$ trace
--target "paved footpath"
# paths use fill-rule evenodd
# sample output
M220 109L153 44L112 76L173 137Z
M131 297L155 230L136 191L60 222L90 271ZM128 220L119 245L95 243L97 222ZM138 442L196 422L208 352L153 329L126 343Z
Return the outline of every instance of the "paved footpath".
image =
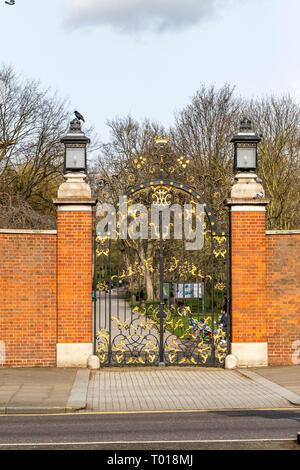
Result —
M37 413L59 413L70 412L85 407L88 382L90 373L88 369L64 368L0 368L0 414Z
M294 393L300 395L300 365L293 365L289 366L272 366L260 368L254 368L250 370L270 381L274 382L280 386L284 387Z
M87 369L27 368L22 369L0 368L0 414L63 413L78 411L87 412L91 411L102 412L207 410L290 408L300 407L300 366L287 366L255 369L245 369L230 371L222 369L194 368L124 368L104 369L91 372Z
M231 371L220 369L143 369L131 369L94 371L91 376L87 397L87 410L105 412L140 411L189 410L242 409L265 408L282 408L293 407L293 403L289 399L294 399L300 403L300 397L282 388L254 373L250 377L248 371Z

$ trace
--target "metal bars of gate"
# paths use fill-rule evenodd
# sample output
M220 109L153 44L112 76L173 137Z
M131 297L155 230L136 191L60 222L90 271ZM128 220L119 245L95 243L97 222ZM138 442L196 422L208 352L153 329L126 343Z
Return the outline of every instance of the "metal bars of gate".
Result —
M159 352L154 358L154 353L141 354L144 345L137 339L139 335L145 334L144 341L152 342L149 338L154 335L152 331L145 332L145 326L139 333L133 325L133 305L135 300L142 301L140 277L138 281L138 289L133 298L133 291L130 300L131 306L128 305L128 300L120 288L120 276L124 281L124 274L120 275L119 268L116 274L112 272L112 241L108 239L105 255L107 262L97 266L97 241L96 234L94 234L94 271L93 294L94 336L95 354L100 355L102 365L148 364L151 357L151 365L157 365L161 363L187 365L195 364L194 345L188 350L188 340L183 340L180 345L181 351L177 353L177 358L176 362L170 362L170 352L165 351L167 344L166 338L167 332L164 296L163 292L164 280L164 259L162 231L160 218L159 293L159 314L157 318L159 322L159 335L156 339ZM215 310L215 295L217 308L220 306L219 291L216 295L215 260L214 252L220 238L226 239L226 250L222 252L222 260L226 251L226 270L224 282L226 289L226 308L228 316L226 354L228 351L230 328L229 246L229 238L227 233L218 234L211 231L210 259L211 263L210 273L211 283L205 275L203 282L202 315L206 315L206 299L207 291L206 286L210 285L211 321L212 339L215 334L215 320L218 314ZM210 359L196 361L196 365L222 365L223 358L216 359L216 346L213 339L210 346ZM154 302L155 276L155 270L152 269L153 293L152 299ZM129 337L131 341L130 347L126 349L124 342ZM116 279L116 298L113 292L113 279ZM145 325L148 320L153 321L145 310ZM101 289L97 284L99 271L101 275ZM200 312L198 297L197 317L199 318ZM183 289L183 300L185 305L185 289ZM224 304L224 288L222 294L222 304ZM111 326L114 320L118 325ZM168 307L170 307L170 298L168 297ZM119 307L123 299L123 308ZM132 291L135 282L132 280ZM151 330L150 322L147 329ZM99 335L101 339L99 348ZM114 304L112 309L112 300Z

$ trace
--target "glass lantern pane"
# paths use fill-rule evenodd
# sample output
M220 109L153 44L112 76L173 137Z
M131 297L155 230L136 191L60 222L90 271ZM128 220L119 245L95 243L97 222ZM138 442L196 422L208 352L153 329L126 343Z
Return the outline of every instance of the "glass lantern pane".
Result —
M240 168L248 168L252 169L256 168L256 148L254 147L250 148L242 147L238 147L237 152L237 167Z
M67 147L66 150L66 168L76 169L76 168L80 169L84 169L85 167L85 148L83 147Z

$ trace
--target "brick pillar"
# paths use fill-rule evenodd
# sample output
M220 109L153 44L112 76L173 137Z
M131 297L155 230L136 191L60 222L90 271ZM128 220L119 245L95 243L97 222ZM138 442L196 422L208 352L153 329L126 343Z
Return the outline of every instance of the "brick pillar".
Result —
M86 367L88 358L93 354L92 333L92 206L96 203L91 197L90 187L84 181L85 175L81 173L66 174L67 181L61 185L58 191L58 198L53 201L57 206L57 264L58 320L57 351L57 367Z
M236 356L239 366L268 366L267 323L267 289L266 266L266 244L265 207L268 202L264 197L264 191L262 185L257 183L255 174L243 173L236 176L237 181L231 190L231 198L227 202L231 210L231 344L231 353Z

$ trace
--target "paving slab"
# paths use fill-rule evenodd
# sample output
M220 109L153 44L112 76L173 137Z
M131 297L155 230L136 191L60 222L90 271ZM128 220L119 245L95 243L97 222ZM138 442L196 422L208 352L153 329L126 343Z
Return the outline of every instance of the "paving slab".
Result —
M2 368L0 371L0 413L14 414L17 413L43 413L65 412L69 410L68 405L68 401L76 378L77 372L77 368Z
M83 409L86 407L88 387L89 383L90 371L89 369L78 369L75 380L68 400L67 405L67 409L78 410Z
M300 365L290 365L286 366L271 366L259 368L254 368L248 369L267 379L283 387L300 396Z
M300 396L281 386L267 379L262 376L251 370L243 370L241 371L240 371L244 376L249 378L253 380L257 383L262 385L272 391L276 393L282 397L286 399L292 404L298 406L300 406Z
M286 408L293 407L290 402L275 391L245 376L238 371L230 371L222 369L167 369L120 369L116 370L106 369L92 372L87 398L87 411L112 412L198 410Z

